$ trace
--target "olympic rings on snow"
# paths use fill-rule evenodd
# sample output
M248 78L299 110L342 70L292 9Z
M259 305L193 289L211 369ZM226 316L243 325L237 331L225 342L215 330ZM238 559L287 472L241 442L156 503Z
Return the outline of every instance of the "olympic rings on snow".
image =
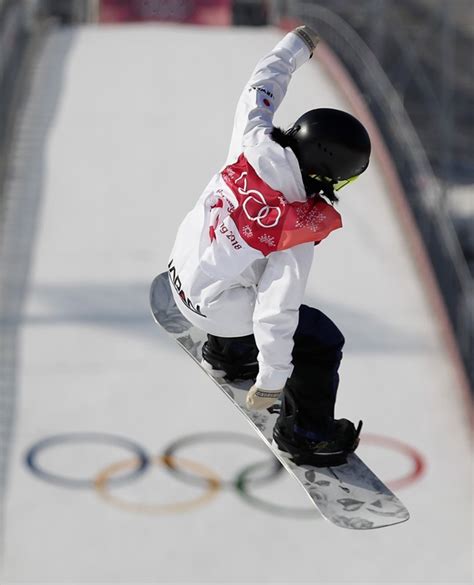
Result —
M37 477L46 482L68 489L94 489L103 500L124 510L137 513L156 514L185 512L211 501L221 489L233 489L247 503L267 513L297 518L319 518L312 505L307 508L294 508L272 503L251 493L251 488L275 480L281 473L283 469L277 459L273 457L267 447L256 437L230 432L207 432L184 436L165 447L161 454L152 456L136 442L118 435L102 433L66 433L45 438L34 444L25 455L25 462L29 470ZM90 478L76 478L49 471L39 463L39 456L47 450L69 444L80 444L84 443L99 444L122 448L131 453L132 457L113 463ZM202 494L189 500L160 504L151 504L129 501L112 493L112 488L127 485L141 476L152 466L161 467L176 479L204 490ZM177 451L201 443L230 443L255 447L269 455L269 459L249 464L232 479L227 480L220 478L216 472L203 463L192 460L188 457L175 456ZM424 458L413 448L397 440L377 435L364 434L361 442L383 447L400 453L412 462L411 470L401 477L386 483L391 489L404 487L420 478L425 468Z

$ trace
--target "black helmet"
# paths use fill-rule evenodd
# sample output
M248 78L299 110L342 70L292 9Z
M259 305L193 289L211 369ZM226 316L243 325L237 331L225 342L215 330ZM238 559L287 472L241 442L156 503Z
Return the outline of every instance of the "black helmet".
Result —
M300 117L286 133L293 138L293 148L300 164L303 174L329 179L332 183L358 176L367 168L371 150L370 138L364 126L353 116L340 110L325 108L320 108L309 111Z

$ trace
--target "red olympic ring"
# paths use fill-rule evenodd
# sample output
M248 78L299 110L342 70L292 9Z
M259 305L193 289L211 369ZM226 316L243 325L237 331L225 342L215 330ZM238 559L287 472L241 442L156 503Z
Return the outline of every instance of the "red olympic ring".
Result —
M372 444L376 446L381 446L394 451L401 453L411 460L412 464L412 469L402 477L383 482L392 490L398 490L412 484L419 479L424 473L426 469L426 462L422 455L412 447L396 439L380 435L369 433L363 433L361 436L361 444Z

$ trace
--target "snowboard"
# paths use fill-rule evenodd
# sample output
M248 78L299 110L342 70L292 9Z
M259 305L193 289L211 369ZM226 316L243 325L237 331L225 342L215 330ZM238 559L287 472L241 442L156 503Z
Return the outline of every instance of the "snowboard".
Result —
M294 477L324 518L339 527L356 530L365 530L379 528L402 523L409 519L409 512L402 503L364 463L355 453L348 455L346 464L329 467L317 467L306 465L297 466L292 460L280 453L272 443L273 428L279 412L279 402L264 412L246 409L245 399L252 382L240 380L229 381L225 378L213 378L201 365L201 348L207 337L206 333L192 325L181 313L175 303L168 274L164 272L156 277L152 283L150 291L150 305L154 319L196 362L201 368L225 394L251 425L260 438L264 441L287 471Z

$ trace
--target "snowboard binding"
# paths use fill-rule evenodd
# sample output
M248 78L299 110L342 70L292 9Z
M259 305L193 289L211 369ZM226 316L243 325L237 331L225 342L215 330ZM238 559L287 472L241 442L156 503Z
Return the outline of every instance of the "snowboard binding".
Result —
M255 343L253 335L236 338L223 338L208 334L207 339L202 348L203 366L209 374L215 377L224 377L230 381L238 379L243 380L254 380L258 373L258 364L257 360L258 350Z
M281 411L274 428L273 433L274 443L283 456L288 457L297 465L309 465L317 467L325 467L341 465L347 462L347 456L356 450L359 443L363 422L359 421L357 428L348 419L338 419L324 420L318 426L314 425L312 429L308 430L299 426L299 411L291 392L286 386L284 394Z

